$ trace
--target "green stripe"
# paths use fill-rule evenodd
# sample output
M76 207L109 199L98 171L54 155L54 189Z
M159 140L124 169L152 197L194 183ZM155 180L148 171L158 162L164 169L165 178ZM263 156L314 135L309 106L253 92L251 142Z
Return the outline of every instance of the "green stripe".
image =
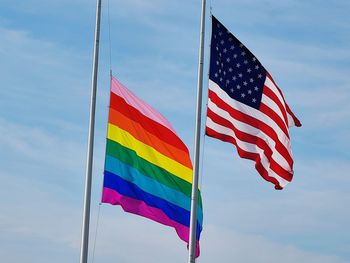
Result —
M105 171L110 173L123 179L135 185L144 191L159 198L184 209L190 211L191 202L191 198L181 192L169 187L162 184L152 178L141 173L133 167L126 164L120 160L106 154ZM197 215L198 221L202 224L203 215L202 214L202 210L199 206L197 210Z
M191 197L192 185L178 177L175 176L162 168L155 165L138 156L135 151L125 147L114 141L107 139L106 148L106 155L114 157L127 164L133 167L139 171L143 174L159 182L160 183L179 191L185 194L186 196ZM201 196L199 190L199 200L198 204L202 209L202 203Z

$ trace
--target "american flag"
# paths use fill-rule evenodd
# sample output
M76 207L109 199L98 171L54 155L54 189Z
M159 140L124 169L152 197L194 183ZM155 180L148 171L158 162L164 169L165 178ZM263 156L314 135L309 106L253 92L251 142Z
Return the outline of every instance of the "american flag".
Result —
M212 29L209 80L208 102L206 126L206 135L234 144L240 157L255 161L255 166L260 175L266 180L274 184L276 189L281 189L293 179L293 163L289 131L289 127L302 125L292 112L286 102L281 91L267 71L253 54L212 15Z

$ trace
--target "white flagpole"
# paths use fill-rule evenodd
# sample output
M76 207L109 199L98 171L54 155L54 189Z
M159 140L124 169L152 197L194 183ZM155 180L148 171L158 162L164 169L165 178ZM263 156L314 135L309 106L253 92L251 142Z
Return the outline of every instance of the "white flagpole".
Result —
M82 230L81 248L80 255L80 263L87 263L88 255L89 228L90 216L91 189L92 177L93 155L94 132L95 118L96 95L97 85L98 62L99 54L99 49L100 27L101 5L101 0L96 0L96 13L95 36L94 42L93 61L92 77L91 90L90 113L89 123L88 142L87 154L86 177L85 182L84 205L83 215Z
M205 20L205 13L206 1L202 0L201 10L200 29L199 61L198 64L197 87L196 117L195 131L194 142L194 161L192 189L191 204L190 228L189 241L189 254L188 263L195 263L196 239L197 214L198 192L199 164L200 142L201 121L202 99L203 73L204 51Z

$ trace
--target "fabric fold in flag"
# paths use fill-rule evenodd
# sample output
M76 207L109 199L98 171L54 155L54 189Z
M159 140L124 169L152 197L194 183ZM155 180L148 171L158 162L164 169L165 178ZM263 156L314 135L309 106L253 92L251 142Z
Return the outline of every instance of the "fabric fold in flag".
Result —
M178 136L174 129L164 116L140 99L119 82L116 78L112 77L111 82L110 107L109 112L103 187L102 202L121 206L124 211L142 216L174 228L181 239L188 243L189 235L192 177L192 164L187 147ZM197 223L197 241L196 256L199 256L199 240L203 222L202 201L199 193L197 209L198 216Z
M210 59L208 100L206 126L206 135L234 144L240 157L255 161L255 166L260 175L266 180L274 184L276 189L281 189L291 182L293 175L293 160L291 150L291 143L289 131L289 127L302 125L288 106L281 91L269 73L260 62L246 47L212 15L212 29Z

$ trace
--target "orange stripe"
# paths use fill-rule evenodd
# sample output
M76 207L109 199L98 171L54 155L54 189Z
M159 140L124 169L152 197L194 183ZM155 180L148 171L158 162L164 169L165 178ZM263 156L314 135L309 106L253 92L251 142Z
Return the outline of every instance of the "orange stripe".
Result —
M110 108L109 118L108 122L119 127L120 128L130 133L134 137L138 140L152 147L164 155L178 162L187 167L192 169L192 164L187 153L161 140L154 135L148 132L143 128L141 124L130 119L114 109Z

